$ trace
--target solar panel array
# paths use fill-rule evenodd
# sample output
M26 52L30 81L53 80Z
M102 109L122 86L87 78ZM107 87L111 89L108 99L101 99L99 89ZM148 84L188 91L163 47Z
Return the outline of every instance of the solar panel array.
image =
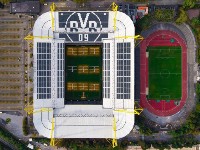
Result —
M37 45L37 98L40 99L50 99L51 97L51 43L46 43L38 42Z
M58 47L57 62L57 97L60 98L64 98L64 44L62 43L58 43Z
M130 43L128 42L124 43L117 43L117 99L130 99L130 88L131 82L130 84L131 76L131 72L130 74L131 68L130 69L131 58Z
M103 54L103 98L110 98L110 43L104 43Z

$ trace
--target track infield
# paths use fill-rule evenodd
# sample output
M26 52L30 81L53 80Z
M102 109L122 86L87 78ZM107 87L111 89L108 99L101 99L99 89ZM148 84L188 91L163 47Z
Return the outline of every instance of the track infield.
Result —
M149 90L148 99L163 100L172 100L170 99L176 100L180 100L181 98L181 85L182 87L181 80L182 80L181 75L182 72L181 67L181 47L161 46L157 46L159 47L148 47L147 50L149 57L148 59L149 63Z

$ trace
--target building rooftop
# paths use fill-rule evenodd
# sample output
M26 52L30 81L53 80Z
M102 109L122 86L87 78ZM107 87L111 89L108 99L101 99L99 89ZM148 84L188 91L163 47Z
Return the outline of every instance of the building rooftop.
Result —
M134 112L134 42L135 30L134 25L129 16L121 12L117 12L115 25L114 22L115 12L107 11L99 12L81 11L74 12L68 11L66 12L54 12L52 18L50 12L45 13L36 20L33 30L34 42L33 46L34 64L34 110L40 112L33 115L33 120L35 127L40 134L46 137L65 138L114 138L116 132L116 139L121 138L127 135L132 129L134 125L134 113L127 113L125 111ZM74 68L64 68L66 59L66 55L77 55L72 57L77 57L80 49L81 54L85 55L84 49L79 47L85 45L100 45L102 48L102 63L103 63L101 80L102 86L102 103L94 104L92 103L84 104L80 102L88 99L81 100L81 97L87 96L88 86L84 83L72 83L68 86L66 78L71 79L66 75L73 74ZM85 95L69 99L80 101L76 104L64 103L70 98L64 94L64 90L76 90L85 91ZM69 46L78 45L75 49L70 48L69 53L66 48ZM55 128L53 134L51 134L52 126L53 121ZM91 88L89 84L89 89L96 90L99 86ZM54 30L52 27L52 19L54 19ZM49 111L42 111L43 108L47 108ZM116 25L116 30L112 27ZM113 129L116 125L116 130ZM40 37L47 37L45 38L38 38ZM73 63L71 61L66 63Z
M38 1L24 1L26 2L11 3L10 4L10 13L24 13L35 14L39 14L41 9L40 2Z

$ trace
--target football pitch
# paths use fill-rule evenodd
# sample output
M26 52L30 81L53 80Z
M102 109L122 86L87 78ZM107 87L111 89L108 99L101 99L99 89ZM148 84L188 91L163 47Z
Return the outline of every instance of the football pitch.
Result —
M102 90L102 58L101 47L99 46L66 46L65 63L65 79L66 83L65 88L65 103L72 102L88 102L86 103L93 102L98 102L102 100L101 94Z
M147 50L149 56L148 60L149 74L149 88L148 99L163 100L179 100L181 99L181 95L182 87L181 89L182 84L181 79L182 81L182 71L181 66L182 68L181 51L181 47L166 47L162 46L160 47L148 47Z

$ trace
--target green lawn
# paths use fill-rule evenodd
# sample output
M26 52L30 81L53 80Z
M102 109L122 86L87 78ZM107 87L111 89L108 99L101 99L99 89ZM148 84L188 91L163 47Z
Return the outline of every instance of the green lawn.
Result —
M98 56L67 56L67 48L66 46L65 63L65 100L66 102L73 101L71 102L80 101L78 102L83 101L101 101L102 99L102 60L101 47L100 50L100 55ZM68 91L67 88L67 83L69 83L70 82L74 82L79 83L77 82L92 83L96 83L100 84L100 90L98 91L91 91L87 90L79 91L81 90ZM99 66L100 73L96 74L89 74L91 73L86 74L82 74L78 73L78 70L73 71L72 73L71 69L70 71L68 66L81 66L79 65L95 66ZM82 94L83 95L83 91L86 97L85 99L81 99ZM77 47L79 46L74 46Z
M147 50L149 53L149 57L148 61L149 65L149 92L148 99L163 100L167 100L171 99L178 100L181 98L181 94L182 88L181 89L182 84L181 79L182 72L181 65L181 47L148 47Z

